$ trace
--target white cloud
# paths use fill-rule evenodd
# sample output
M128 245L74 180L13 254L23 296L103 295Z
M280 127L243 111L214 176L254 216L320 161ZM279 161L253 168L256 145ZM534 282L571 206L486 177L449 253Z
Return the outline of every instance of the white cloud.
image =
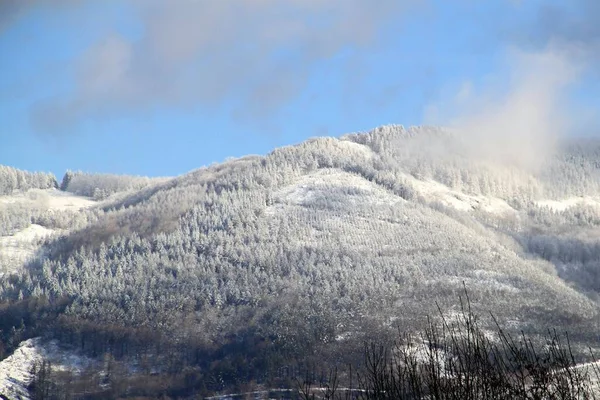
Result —
M376 43L382 28L403 16L408 7L417 4L419 0L381 0L375 4L368 0L231 0L225 1L203 0L130 0L142 23L144 34L140 40L130 40L116 33L96 44L77 61L79 71L74 92L68 97L51 99L47 104L41 104L34 115L34 122L43 128L75 123L82 118L100 112L142 110L154 105L183 106L198 104L208 107L217 107L226 101L237 106L236 114L251 118L263 118L274 113L303 90L315 64L349 48L364 49Z
M489 86L473 90L473 83L467 82L451 99L443 99L437 104L432 105L428 111L429 122L446 125L456 129L465 139L472 156L504 163L512 163L527 168L539 168L552 152L559 137L569 132L575 122L569 118L568 90L578 79L583 69L583 65L575 63L566 52L553 48L549 48L544 51L529 53L513 49L508 55L509 75L504 77L499 76L487 80Z

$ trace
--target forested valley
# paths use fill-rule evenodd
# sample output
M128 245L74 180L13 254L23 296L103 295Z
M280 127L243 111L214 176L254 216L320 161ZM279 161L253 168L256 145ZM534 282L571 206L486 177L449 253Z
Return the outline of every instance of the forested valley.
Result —
M571 357L556 357L562 362L588 362L600 347L600 139L567 139L539 165L528 167L515 162L477 157L458 134L443 128L387 126L338 138L316 138L293 146L278 148L265 156L248 156L201 168L173 179L123 176L68 171L60 182L52 174L31 173L0 165L0 237L0 301L0 360L8 358L24 341L41 338L90 361L85 368L60 368L48 359L32 366L31 398L186 398L278 388L294 389L309 376L325 376L331 385L331 371L340 370L339 378L347 388L353 372L371 366L379 345L390 350L401 336L407 344L432 343L433 326L449 326L477 315L482 316L473 335L488 345L486 333L525 334L533 347L566 349L547 345L567 331ZM17 258L5 244L30 229L43 233ZM465 292L472 309L463 320ZM366 385L370 393L392 392Z

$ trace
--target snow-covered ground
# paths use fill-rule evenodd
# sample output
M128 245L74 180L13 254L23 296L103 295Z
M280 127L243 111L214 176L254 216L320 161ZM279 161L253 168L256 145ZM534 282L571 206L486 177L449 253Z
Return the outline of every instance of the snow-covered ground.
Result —
M79 196L53 189L42 190L32 189L25 192L17 192L8 196L0 196L0 213L4 207L9 213L11 207L19 206L23 209L34 209L39 211L61 212L66 211L77 211L91 207L98 203L89 198ZM53 234L64 233L43 227L43 226L32 224L12 235L0 236L0 276L6 273L11 273L19 270L25 262L36 256L40 249L41 241Z
M415 190L417 194L422 196L429 201L438 201L446 206L454 208L458 210L465 211L481 210L493 214L502 215L515 214L516 212L507 202L501 199L489 196L466 194L448 187L434 180L420 180L406 173L403 177L407 183L411 185ZM561 212L573 207L581 205L589 206L600 207L600 198L588 197L573 197L561 200L553 200L541 199L536 201L535 204L541 207L548 207L554 211Z
M429 201L438 201L448 207L463 211L481 210L489 213L500 214L514 213L516 211L507 203L501 199L493 197L480 195L470 195L454 190L443 184L433 180L420 180L408 174L404 174L403 179L415 189L417 195L424 197Z
M404 199L357 175L334 169L322 169L315 172L302 176L292 184L272 194L276 204L268 208L267 212L271 213L282 210L285 205L300 205L310 201L312 197L333 188L344 188L360 190L363 196L362 201L378 204L394 204ZM517 211L504 200L497 197L469 194L451 188L439 182L432 180L420 180L409 174L403 174L399 177L408 185L414 189L416 195L424 198L431 202L438 202L448 207L467 212L478 211L499 215L516 215ZM541 199L534 203L541 207L548 207L555 211L560 212L578 205L600 206L600 198L586 197L574 197L562 200L551 200ZM344 145L369 157L370 148L351 142L342 141Z
M13 354L0 362L0 393L11 399L29 399L29 394L26 388L32 379L31 372L32 366L42 361L43 358L37 341L32 339L21 343L21 344Z
M340 145L345 147L351 151L353 151L359 153L363 155L367 158L369 159L373 158L375 154L371 148L365 145L357 143L352 141L346 140L339 140Z
M0 204L13 204L17 203L25 205L36 203L45 208L52 211L77 211L84 208L88 208L98 203L93 200L93 199L54 189L48 189L44 190L38 189L31 189L25 192L16 192L11 195L5 196L0 196Z
M536 205L543 207L548 207L554 211L561 212L573 207L580 205L589 206L593 206L600 207L600 199L595 198L591 197L572 197L567 199L559 200L542 200L536 201Z
M360 190L363 196L362 201L378 204L393 204L404 200L398 196L367 180L357 175L334 169L322 169L315 172L302 176L292 184L272 194L276 204L266 210L271 213L282 210L283 205L300 205L310 201L312 197L333 188L346 188ZM490 196L467 194L449 187L439 182L432 180L420 180L409 174L403 174L401 177L405 183L413 188L416 195L424 198L431 202L438 202L446 206L462 211L482 211L500 216L505 215L516 215L517 211L502 199ZM569 199L559 200L539 200L535 203L541 207L545 206L559 212L578 205L588 205L600 207L600 199L589 197L574 197ZM350 142L346 142L349 147L358 146L366 155L367 147Z
M55 341L46 342L39 338L34 338L21 342L14 353L0 362L0 393L10 399L30 399L27 387L31 382L32 378L31 370L36 363L40 363L44 360L50 361L54 369L63 370L70 370L76 373L80 372L85 368L98 362L85 357L78 355L60 348Z
M4 272L9 273L16 271L22 265L27 261L35 257L40 248L40 244L42 240L52 235L56 231L34 224L33 224L11 236L0 236L0 265L4 266ZM2 269L0 269L0 276L4 275Z
M267 213L274 213L282 210L287 206L308 204L320 197L327 197L331 190L339 189L358 194L357 196L347 195L347 199L350 203L354 200L360 201L366 204L393 204L406 201L398 196L369 181L358 175L346 172L336 169L322 169L300 177L292 184L282 188L273 194L274 205L267 208Z

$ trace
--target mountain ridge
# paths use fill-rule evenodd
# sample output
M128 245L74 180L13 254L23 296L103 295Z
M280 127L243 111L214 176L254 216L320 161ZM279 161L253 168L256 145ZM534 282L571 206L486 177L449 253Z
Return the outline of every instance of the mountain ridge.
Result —
M423 324L423 316L456 310L456 299L467 286L474 306L512 324L514 330L538 334L550 327L573 330L573 342L585 347L597 340L600 246L600 164L592 145L559 149L543 170L530 171L484 159L466 158L459 137L442 129L387 126L365 133L315 139L275 150L265 156L250 156L195 170L176 178L147 182L144 187L113 192L73 218L86 219L65 235L46 241L47 257L29 262L22 274L0 281L0 298L5 302L43 298L51 302L68 301L48 333L69 343L83 336L81 350L92 352L114 351L110 344L117 337L127 337L128 346L171 346L174 355L192 347L211 360L222 362L229 357L225 351L238 343L265 341L269 353L300 357L325 351L332 357L352 358L366 338L387 335L397 326L410 331ZM237 351L249 360L247 368L256 368L265 359L250 349ZM553 209L549 205L564 204L563 198L587 199ZM123 356L138 358L140 353L130 349ZM334 353L345 345L352 351ZM135 336L148 338L141 344Z

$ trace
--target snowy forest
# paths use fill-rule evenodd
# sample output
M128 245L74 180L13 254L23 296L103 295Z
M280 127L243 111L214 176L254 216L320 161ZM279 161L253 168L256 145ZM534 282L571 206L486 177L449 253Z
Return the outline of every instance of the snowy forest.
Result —
M13 238L31 227L48 234L36 238L30 254L18 263L8 256L9 248L0 246L0 360L10 355L22 341L39 336L55 342L132 377L127 385L140 397L161 393L174 398L242 389L255 385L284 385L314 366L324 369L341 365L359 365L366 341L389 343L400 331L407 334L427 327L427 316L454 315L459 311L459 298L467 288L473 308L483 315L491 314L508 332L542 338L549 330L568 331L576 359L586 361L589 347L600 348L600 139L567 139L536 168L474 156L457 134L442 128L388 126L335 138L316 138L297 145L275 149L265 156L249 156L206 167L170 179L67 172L60 182L52 174L30 173L0 165L0 237Z

